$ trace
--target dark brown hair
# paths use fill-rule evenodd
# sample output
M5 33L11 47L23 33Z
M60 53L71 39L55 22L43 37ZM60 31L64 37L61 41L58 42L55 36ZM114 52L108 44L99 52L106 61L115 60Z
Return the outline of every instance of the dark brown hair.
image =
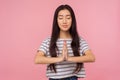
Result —
M72 8L68 5L60 5L56 10L54 14L53 25L51 38L50 45L49 49L51 57L57 57L57 52L56 51L57 49L56 42L59 36L60 30L59 25L58 27L57 19L59 11L62 10L67 9L70 13L72 18L72 22L71 26L69 30L71 37L72 35L72 40L71 45L73 52L74 56L80 56L80 51L79 53L80 47L79 43L80 45L80 40L79 36L77 32L76 25L77 27L76 22L76 20L75 15ZM76 72L80 71L82 66L83 66L83 63L76 63L77 65L76 70L73 72ZM50 64L49 66L51 70L54 70L54 72L57 72L55 66L55 64Z

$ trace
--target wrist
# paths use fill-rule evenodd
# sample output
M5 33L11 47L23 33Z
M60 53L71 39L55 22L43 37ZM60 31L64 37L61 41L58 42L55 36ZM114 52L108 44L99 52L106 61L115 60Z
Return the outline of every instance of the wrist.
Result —
M72 57L69 56L67 59L67 61L72 61Z
M58 57L59 62L65 61L64 60L64 59L61 55L60 57Z

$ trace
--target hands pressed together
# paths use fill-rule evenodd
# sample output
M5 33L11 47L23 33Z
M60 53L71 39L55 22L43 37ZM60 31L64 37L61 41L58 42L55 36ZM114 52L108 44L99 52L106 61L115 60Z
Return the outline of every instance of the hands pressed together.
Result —
M73 56L69 56L68 53L67 45L66 41L64 41L63 46L62 55L58 57L54 57L52 58L44 56L44 53L42 52L38 52L38 53L35 58L35 63L38 63L36 64L41 63L41 64L44 63L45 64L46 62L46 64L60 62L64 61L77 62L94 62L95 61L95 57L92 53L91 50L88 50L86 51L84 56L76 56L78 57Z
M62 61L67 61L68 59L68 55L67 44L65 40L63 44L62 56L60 57L62 57Z

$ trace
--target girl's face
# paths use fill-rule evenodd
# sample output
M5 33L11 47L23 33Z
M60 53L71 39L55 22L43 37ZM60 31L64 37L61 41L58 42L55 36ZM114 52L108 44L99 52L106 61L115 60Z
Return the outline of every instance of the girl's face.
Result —
M70 12L66 9L62 10L59 11L57 19L58 25L61 31L69 31L70 28L72 23L72 18Z

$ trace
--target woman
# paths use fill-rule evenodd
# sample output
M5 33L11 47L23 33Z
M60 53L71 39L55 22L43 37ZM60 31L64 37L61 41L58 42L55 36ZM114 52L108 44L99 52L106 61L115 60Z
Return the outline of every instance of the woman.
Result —
M37 52L36 56L35 57L35 63L38 64L48 64L47 66L47 70L46 74L49 79L50 80L77 80L78 78L85 77L85 71L83 63L86 62L94 62L95 60L95 58L93 54L88 46L88 45L84 39L80 36L79 36L77 32L77 28L76 21L74 13L72 9L69 5L60 5L56 10L54 15L53 26L51 37L49 37L43 41Z

